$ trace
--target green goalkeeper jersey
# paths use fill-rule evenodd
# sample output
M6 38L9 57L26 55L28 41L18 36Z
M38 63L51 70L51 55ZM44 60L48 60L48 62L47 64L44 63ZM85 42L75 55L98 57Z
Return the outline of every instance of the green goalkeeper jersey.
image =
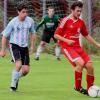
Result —
M49 18L47 14L41 21L37 27L36 30L36 32L39 28L40 27L43 25L44 25L44 31L47 32L54 32L57 27L59 23L60 19L57 15L54 15L53 18Z

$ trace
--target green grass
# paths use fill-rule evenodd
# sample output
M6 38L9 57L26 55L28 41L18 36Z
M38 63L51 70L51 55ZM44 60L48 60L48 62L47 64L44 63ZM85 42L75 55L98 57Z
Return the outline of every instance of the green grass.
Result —
M62 58L61 61L57 61L55 57L51 55L43 54L42 54L40 59L39 61L35 61L32 54L31 58L31 62L30 73L25 77L20 79L18 90L17 92L13 93L9 91L9 89L11 78L11 74L14 67L14 63L13 65L10 61L11 60L10 56L6 56L5 58L0 58L0 100L100 100L100 98L93 98L86 96L83 95L75 91L74 91L73 87L74 79L73 81L74 76L73 75L74 71L73 68L63 56L60 58ZM100 58L96 59L97 58L93 58L93 60L95 68L95 84L99 86L100 86ZM83 76L83 81L82 83L84 87L86 87L85 76L85 71L84 69Z

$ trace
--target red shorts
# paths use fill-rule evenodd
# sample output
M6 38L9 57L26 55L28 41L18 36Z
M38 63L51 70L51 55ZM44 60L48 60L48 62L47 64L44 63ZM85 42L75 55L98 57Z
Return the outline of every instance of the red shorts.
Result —
M90 58L88 54L80 47L62 47L62 51L65 56L70 62L73 66L76 66L75 61L76 61L80 58L82 58L84 60L85 64L90 61Z

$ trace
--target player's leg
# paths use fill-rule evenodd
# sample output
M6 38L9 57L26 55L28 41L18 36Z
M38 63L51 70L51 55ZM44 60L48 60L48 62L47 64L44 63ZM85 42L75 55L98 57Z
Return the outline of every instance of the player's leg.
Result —
M82 73L84 66L85 63L83 59L81 58L79 58L79 59L75 61L76 66L74 76L75 74L75 85L74 89L77 91L78 91L83 94L88 95L88 93L87 89L84 89L81 84L82 80Z
M74 79L75 81L74 85L74 89L78 91L83 94L88 95L88 93L86 89L82 88L81 82L82 80L82 73L84 66L84 61L80 56L75 50L75 47L74 49L72 48L62 48L62 50L64 54L69 61L74 67L75 65L75 74L74 72L75 79Z
M52 37L55 43L55 55L57 59L57 60L61 60L60 57L61 50L59 44L58 44L56 39L53 37L55 36Z
M82 88L81 84L82 78L82 73L84 65L84 62L82 58L80 58L76 60L75 63L76 64L75 71L74 76L75 74L75 88L76 90L80 90Z
M58 44L56 44L55 51L55 53L57 60L62 60L60 58L61 50Z
M27 75L29 72L29 68L30 70L29 65L30 61L29 56L29 52L28 47L23 48L22 46L20 49L20 54L21 58L22 66L19 72L19 75L18 80L16 84L16 89L18 89L18 85L19 79L20 78Z
M74 72L75 78L75 82L74 86L75 84L75 89L80 90L80 89L82 86L81 87L82 76L82 72L84 65L84 61L83 60L77 52L72 48L62 48L62 50L67 59L68 59L73 66L75 66L75 74Z
M37 49L36 53L35 60L39 60L40 55L44 48L47 42L48 44L50 41L50 37L51 39L50 33L44 32L42 36L42 38L40 44Z
M28 47L24 47L26 48L21 48L21 54L22 66L20 72L20 77L25 76L29 73L30 68L29 67L30 60L29 56L29 52Z
M87 71L86 79L87 83L87 89L89 89L92 85L93 87L94 81L94 70L92 62L87 62L85 66Z
M91 60L90 59L90 58L87 53L83 50L81 54L81 57L84 59L85 63L85 67L87 71L86 79L87 83L87 88L88 90L90 86L91 87L94 83L94 68Z
M37 49L35 57L35 60L39 60L40 55L42 52L45 46L46 42L45 41L41 41Z
M18 46L14 44L10 44L10 49L12 57L15 63L15 68L12 73L11 85L11 89L10 87L11 91L16 91L16 85L19 79L19 72L22 66L21 58L20 53L19 46Z

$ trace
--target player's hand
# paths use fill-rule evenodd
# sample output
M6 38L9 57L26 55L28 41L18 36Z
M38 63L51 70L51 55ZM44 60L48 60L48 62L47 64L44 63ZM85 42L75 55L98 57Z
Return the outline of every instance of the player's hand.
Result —
M6 55L6 52L2 50L0 52L0 56L3 57Z
M97 47L100 48L100 44L97 44Z
M72 40L68 40L67 43L70 45L72 45L76 42Z

